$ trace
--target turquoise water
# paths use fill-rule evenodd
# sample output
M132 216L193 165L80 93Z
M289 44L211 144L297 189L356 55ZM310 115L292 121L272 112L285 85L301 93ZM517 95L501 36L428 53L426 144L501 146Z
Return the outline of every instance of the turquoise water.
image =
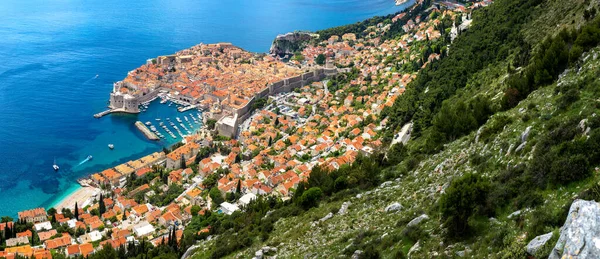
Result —
M146 121L161 118L181 116L174 108L154 102L146 113L138 115L112 115L96 120L91 115L105 109L112 83L125 77L127 72L145 63L146 59L180 50L199 43L231 42L250 51L267 52L273 39L278 34L296 30L315 30L355 22L372 16L392 13L402 10L391 0L247 0L243 1L221 0L216 1L164 0L127 1L117 0L94 1L52 0L6 0L0 2L0 215L16 215L17 211L40 206L47 206L76 189L75 179L159 150L176 142L169 136L168 141L154 142L146 140L132 125L137 120ZM54 157L61 168L58 174L51 169ZM94 156L93 160L79 165L88 155ZM106 147L111 142L116 146L112 151Z

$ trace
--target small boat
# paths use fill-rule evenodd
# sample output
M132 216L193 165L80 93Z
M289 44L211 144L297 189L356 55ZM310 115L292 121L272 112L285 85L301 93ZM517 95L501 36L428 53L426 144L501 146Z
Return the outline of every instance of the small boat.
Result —
M56 163L56 160L54 159L53 169L56 171L60 170L59 169L59 167Z
M149 121L145 123L145 125L150 126L151 124L151 122Z
M178 117L176 117L177 122L181 123L183 121Z
M108 144L109 149L112 149L110 150L114 149L114 145L112 144Z
M159 102L162 104L165 104L167 101L167 99L163 99Z
M157 121L161 121L161 119L159 118L154 119Z
M93 156L92 155L88 155L87 160L92 160L93 158Z

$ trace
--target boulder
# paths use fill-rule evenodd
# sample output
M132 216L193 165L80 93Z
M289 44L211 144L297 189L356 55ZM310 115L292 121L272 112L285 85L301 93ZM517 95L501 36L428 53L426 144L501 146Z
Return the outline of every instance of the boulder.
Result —
M387 187L392 185L392 182L391 181L387 181L383 183L379 186L382 188Z
M423 214L419 216L410 221L407 225L407 227L412 227L418 225L422 222L429 219L428 215L424 214Z
M525 141L523 142L516 148L515 153L518 153L519 152L526 146L527 142L528 141Z
M518 217L523 212L520 210L518 210L514 212L509 215L508 214L508 219L513 219Z
M352 259L356 259L360 258L363 253L364 252L360 250L356 250L351 257Z
M572 204L569 211L568 216L564 224L561 228L559 238L554 248L549 257L550 259L567 258L600 258L600 204L594 201L579 200L575 200Z
M262 259L263 257L263 251L261 250L259 250L255 252L255 254L254 258L258 259Z
M409 250L407 256L410 258L413 253L419 250L420 250L420 241L416 241L418 242L414 244Z
M401 206L398 202L394 202L396 203L393 203L389 205L385 208L385 211L389 213L390 212L394 212L399 210L403 208L402 205Z
M536 237L529 242L526 247L526 251L531 255L535 255L535 253L549 241L552 237L553 233L551 231L550 233L544 234Z
M351 203L348 201L347 201L343 203L340 208L338 212L341 215L346 214L349 206L350 206Z
M521 135L521 142L525 142L527 139L530 133L532 127L530 126L529 125Z

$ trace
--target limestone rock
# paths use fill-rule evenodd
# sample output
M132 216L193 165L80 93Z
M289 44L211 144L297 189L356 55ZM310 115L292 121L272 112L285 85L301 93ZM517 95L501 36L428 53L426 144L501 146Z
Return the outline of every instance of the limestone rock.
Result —
M352 259L356 259L360 258L361 254L362 256L363 251L359 250L356 250L351 257Z
M594 201L579 200L575 200L570 207L569 213L564 225L560 228L560 236L554 248L549 257L550 259L567 258L600 258L600 204Z
M258 259L262 259L263 257L263 251L261 250L259 250L255 252L255 256L254 258Z
M394 212L399 210L403 208L402 205L401 205L397 202L391 204L385 208L385 211L389 213L390 212Z
M415 252L419 250L420 250L420 241L416 241L418 242L414 244L409 250L407 255L410 259L411 257L411 255Z
M509 215L508 216L509 219L513 219L518 217L523 212L520 210L518 210L514 212Z
M521 135L521 142L525 142L527 139L530 133L532 127L530 126L529 125Z
M515 153L518 153L520 151L526 146L527 142L528 141L525 141L523 142L516 148Z
M423 214L419 216L410 221L407 225L407 227L412 227L417 225L424 221L428 220L429 218L429 216L425 214Z
M549 241L552 237L553 233L551 231L550 233L544 234L536 237L529 242L526 247L526 251L531 255L535 255L535 253Z
M379 186L382 188L386 187L391 186L392 182L391 181L387 181L383 183Z
M343 215L347 213L348 207L352 204L348 201L347 201L343 203L340 208L338 212L341 215Z

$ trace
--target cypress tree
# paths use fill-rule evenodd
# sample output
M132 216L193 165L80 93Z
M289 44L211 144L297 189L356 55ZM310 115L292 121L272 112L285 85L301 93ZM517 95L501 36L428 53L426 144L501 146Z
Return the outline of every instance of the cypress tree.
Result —
M238 180L237 186L236 189L236 193L240 194L241 192L241 180Z
M104 201L103 195L102 192L100 196L99 207L99 212L100 214L104 214L106 211L106 207Z
M77 201L75 205L75 209L74 216L77 221L78 220L79 214L78 206Z
M182 154L181 159L181 169L186 169L186 165L185 158Z

